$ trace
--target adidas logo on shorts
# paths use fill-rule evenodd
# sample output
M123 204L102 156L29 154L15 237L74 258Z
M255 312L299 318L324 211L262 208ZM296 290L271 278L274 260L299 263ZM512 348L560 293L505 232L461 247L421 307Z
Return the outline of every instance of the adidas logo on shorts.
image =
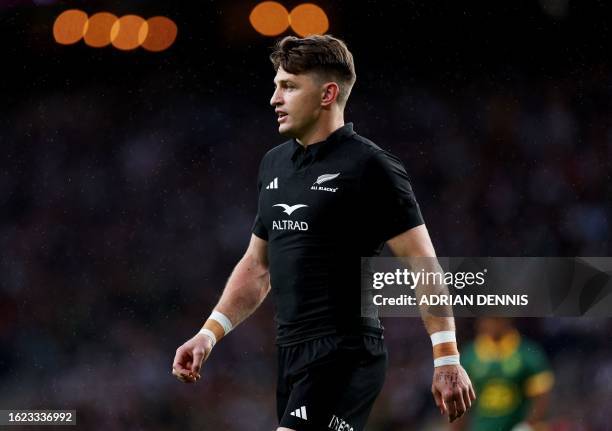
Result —
M307 420L306 406L303 406L290 413L291 416L294 416L302 419Z

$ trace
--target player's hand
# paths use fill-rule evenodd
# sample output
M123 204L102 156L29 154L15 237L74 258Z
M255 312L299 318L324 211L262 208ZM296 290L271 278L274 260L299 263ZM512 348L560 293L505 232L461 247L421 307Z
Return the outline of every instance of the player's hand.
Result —
M434 372L432 386L432 392L436 405L440 410L441 414L446 414L451 422L460 417L469 409L476 396L470 379L466 372L461 365L444 365L446 366L435 367Z
M200 379L200 370L204 361L208 358L213 346L210 338L203 334L197 334L178 348L175 355L172 368L172 373L180 381L186 383L194 383Z

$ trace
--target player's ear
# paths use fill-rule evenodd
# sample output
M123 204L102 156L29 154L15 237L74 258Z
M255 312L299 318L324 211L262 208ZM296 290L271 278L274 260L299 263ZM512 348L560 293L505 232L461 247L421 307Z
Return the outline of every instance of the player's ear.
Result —
M337 83L333 82L328 82L323 85L322 97L321 102L322 106L328 106L335 102L339 95L339 87Z

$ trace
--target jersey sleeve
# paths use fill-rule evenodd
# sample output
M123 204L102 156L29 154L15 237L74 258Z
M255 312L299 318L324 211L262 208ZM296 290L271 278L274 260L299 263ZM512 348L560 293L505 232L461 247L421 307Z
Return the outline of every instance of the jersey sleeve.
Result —
M527 373L526 379L524 385L525 394L530 397L533 397L550 391L554 383L554 375L544 352L539 346L534 343L529 343L526 348L526 351L524 356Z
M258 175L257 181L258 201L258 210L251 230L254 235L264 240L268 241L268 233L266 228L261 219L260 213L261 213L259 206L259 196L261 192L262 186L262 178L261 174L264 162L262 159L259 170Z
M399 158L383 150L379 150L366 163L362 180L362 190L365 194L364 201L368 207L365 211L370 219L368 224L374 229L377 241L384 242L412 228L424 223L422 215L411 186L407 172Z
M267 231L260 218L259 214L257 214L254 221L252 229L252 233L256 236L266 241L268 240L268 235Z

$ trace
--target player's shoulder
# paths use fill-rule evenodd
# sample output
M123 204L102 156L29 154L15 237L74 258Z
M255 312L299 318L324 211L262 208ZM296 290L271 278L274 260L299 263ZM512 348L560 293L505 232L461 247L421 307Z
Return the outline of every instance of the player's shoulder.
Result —
M358 151L362 155L366 161L374 163L384 163L389 160L400 161L400 159L392 153L389 150L378 145L371 140L358 134L356 134L351 137L351 143Z
M275 146L266 152L263 159L273 159L277 157L282 156L293 151L294 143L292 139L290 139L280 144Z
M358 134L353 134L348 140L349 145L350 145L359 152L362 153L366 156L371 156L378 152L385 151L371 140L363 136Z
M294 139L289 139L278 145L272 148L266 153L264 157L274 157L288 153L292 153L295 147Z
M398 169L402 171L406 169L401 159L387 149L378 145L371 140L360 135L356 134L351 137L350 145L353 146L352 154L360 154L356 159L360 159L364 172L373 172L394 171Z
M293 141L294 140L290 139L270 149L266 152L262 158L261 162L261 166L264 167L268 166L276 160L284 158L291 155L293 151L294 145Z

